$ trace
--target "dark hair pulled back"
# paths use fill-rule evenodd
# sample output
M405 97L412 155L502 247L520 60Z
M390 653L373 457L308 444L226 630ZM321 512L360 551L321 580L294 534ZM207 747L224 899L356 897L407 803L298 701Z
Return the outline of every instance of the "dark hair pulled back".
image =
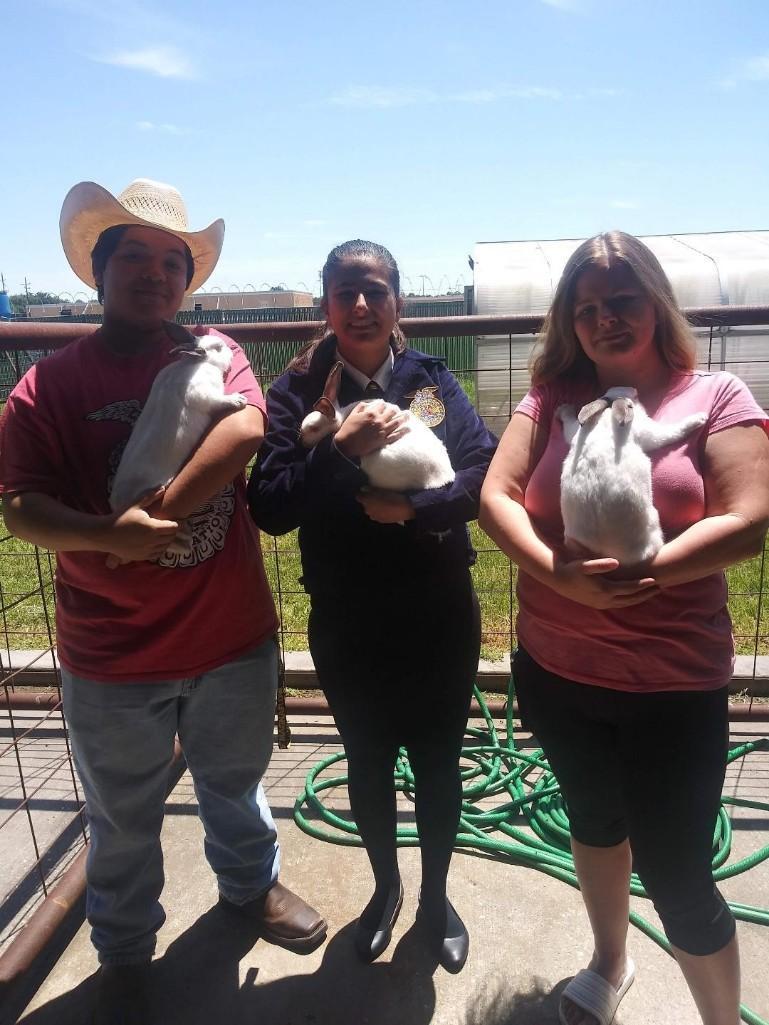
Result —
M328 255L321 272L323 299L327 299L330 276L346 262L358 259L374 259L387 270L390 284L396 297L400 296L400 276L398 266L390 251L382 245L367 240L353 239L336 246ZM326 321L320 329L318 336L301 349L297 355L288 363L287 370L306 371L319 344L332 334ZM396 322L392 334L393 343L397 352L403 351L407 345L405 337Z

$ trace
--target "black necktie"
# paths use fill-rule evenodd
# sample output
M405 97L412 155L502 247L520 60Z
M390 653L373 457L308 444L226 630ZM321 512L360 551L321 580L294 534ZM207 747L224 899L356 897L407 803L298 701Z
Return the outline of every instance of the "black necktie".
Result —
M383 398L384 393L380 385L375 381L371 379L365 389L365 397L369 399Z

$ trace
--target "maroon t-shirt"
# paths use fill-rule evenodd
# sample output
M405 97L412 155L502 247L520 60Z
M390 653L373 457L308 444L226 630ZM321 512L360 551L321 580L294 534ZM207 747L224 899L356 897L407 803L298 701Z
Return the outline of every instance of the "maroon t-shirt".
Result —
M193 537L191 553L107 568L103 552L62 552L57 555L56 592L57 651L62 662L74 674L93 679L142 682L191 677L231 660L269 637L277 628L275 608L264 571L258 533L247 511L244 474L240 475L187 520ZM110 514L109 487L125 444L158 372L172 361L171 345L129 356L117 356L103 344L100 331L77 340L33 366L11 394L0 427L0 493L40 492L84 513ZM266 404L243 351L228 338L234 356L224 390L242 394L266 416Z

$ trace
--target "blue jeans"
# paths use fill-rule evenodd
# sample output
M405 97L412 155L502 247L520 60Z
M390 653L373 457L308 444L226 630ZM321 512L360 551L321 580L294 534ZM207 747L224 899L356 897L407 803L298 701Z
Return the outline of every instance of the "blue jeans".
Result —
M192 678L149 683L110 683L77 677L62 668L64 709L77 769L84 789L90 828L90 844L87 862L87 915L101 963L126 964L149 961L155 949L157 932L166 918L159 900L164 881L160 833L163 820L169 765L177 732L193 779L205 837L205 855L217 877L220 894L239 905L264 893L278 879L279 849L275 825L260 781L268 765L272 749L277 673L277 644L272 637L257 648L234 661Z

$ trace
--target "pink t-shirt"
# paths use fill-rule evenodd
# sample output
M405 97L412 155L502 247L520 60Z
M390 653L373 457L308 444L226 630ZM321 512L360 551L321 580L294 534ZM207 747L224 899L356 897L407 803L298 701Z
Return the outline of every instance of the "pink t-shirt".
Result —
M569 679L624 691L711 690L728 683L733 669L734 651L725 577L721 572L662 591L644 603L616 611L596 610L561 596L524 572L519 572L517 634L522 645L545 669ZM695 412L707 412L708 422L682 442L651 453L653 496L666 540L675 536L705 516L705 498L701 466L706 436L738 424L769 422L745 385L732 374L696 372L677 375L659 408L646 410L658 422L675 422ZM595 384L584 381L557 381L531 389L515 410L549 426L548 444L527 485L524 503L534 525L548 543L557 546L564 540L560 509L560 474L568 449L560 420L553 415L560 403L571 403L577 408L597 396Z
M190 554L131 563L110 571L101 552L58 552L56 579L57 650L62 663L75 674L97 680L142 682L192 677L231 660L262 642L276 630L277 619L263 564L258 533L247 510L243 473L188 520L194 538ZM171 345L123 358L108 350L98 332L78 339L32 367L11 394L0 427L0 493L42 492L81 512L109 514L108 488L127 440L158 372L172 361ZM225 391L241 393L266 415L265 401L243 351L228 338L234 356Z

